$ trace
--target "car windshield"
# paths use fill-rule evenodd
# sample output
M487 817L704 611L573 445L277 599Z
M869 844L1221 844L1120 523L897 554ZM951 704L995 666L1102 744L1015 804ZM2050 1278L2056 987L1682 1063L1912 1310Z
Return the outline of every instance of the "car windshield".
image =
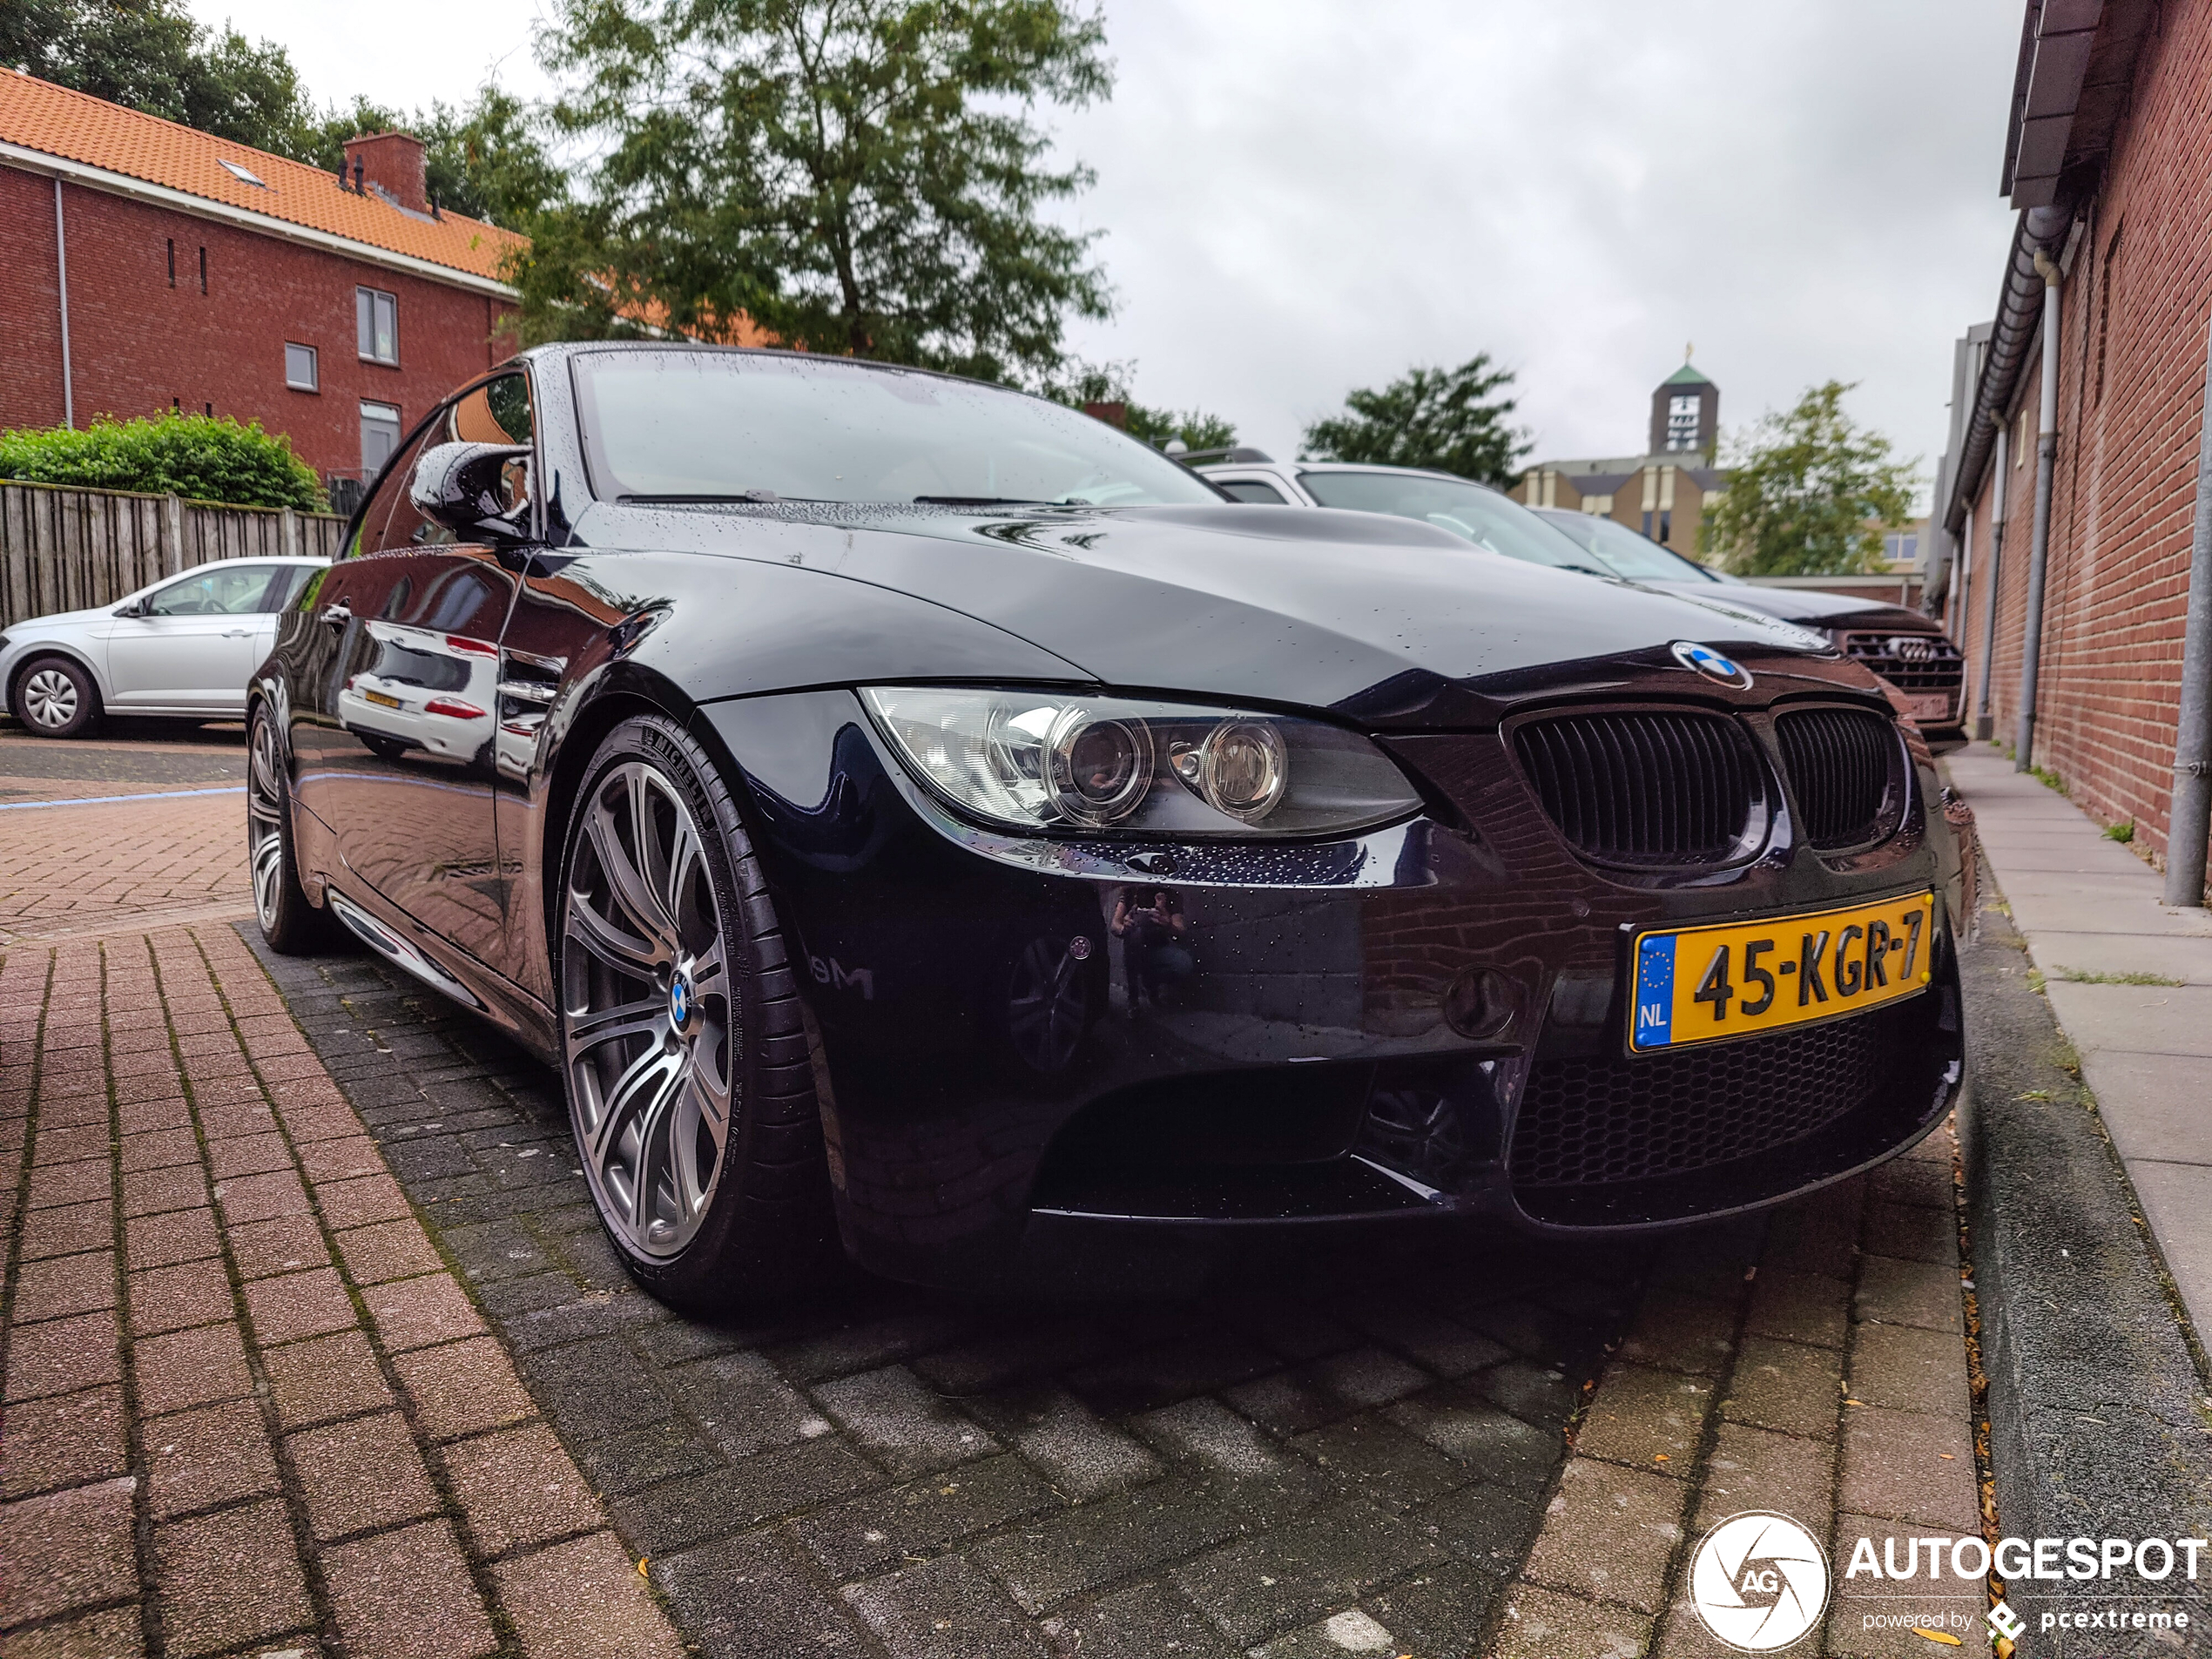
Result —
M1219 502L1213 489L1158 452L1091 417L1036 397L932 374L821 358L733 352L652 350L588 353L576 360L576 376L594 493L601 497L670 502L796 500L873 502L1135 505Z
M1323 506L1405 516L1434 524L1487 550L1527 562L1602 575L1610 573L1535 514L1494 491L1464 480L1424 474L1355 470L1303 470L1298 482Z
M1539 509L1541 516L1604 563L1614 573L1628 580L1721 583L1722 578L1704 566L1678 554L1616 522L1594 514L1556 509Z

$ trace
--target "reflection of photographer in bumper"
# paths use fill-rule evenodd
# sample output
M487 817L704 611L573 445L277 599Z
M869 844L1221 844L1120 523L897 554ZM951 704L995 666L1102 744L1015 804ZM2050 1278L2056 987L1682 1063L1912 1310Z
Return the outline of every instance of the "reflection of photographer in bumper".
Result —
M1195 970L1195 962L1186 942L1188 923L1179 898L1169 888L1126 890L1117 900L1110 923L1111 933L1121 938L1130 1010L1134 1011L1148 998L1157 1008L1161 988L1187 980Z

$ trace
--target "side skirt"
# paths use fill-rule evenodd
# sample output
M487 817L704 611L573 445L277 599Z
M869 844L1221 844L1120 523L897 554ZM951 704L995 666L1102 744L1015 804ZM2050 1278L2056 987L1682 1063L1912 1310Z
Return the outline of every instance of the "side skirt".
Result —
M557 1064L555 1018L550 1009L372 894L341 890L334 880L326 887L325 904L349 931L376 954L414 977L479 1015L549 1064Z

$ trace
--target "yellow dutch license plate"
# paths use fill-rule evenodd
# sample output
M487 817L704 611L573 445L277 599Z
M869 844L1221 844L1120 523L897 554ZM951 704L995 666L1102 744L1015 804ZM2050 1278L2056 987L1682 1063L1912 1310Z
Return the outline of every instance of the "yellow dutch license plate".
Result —
M1812 913L1707 927L1642 933L1634 941L1635 997L1629 1034L1631 1053L1648 1053L1738 1037L1851 1015L1917 995L1930 982L1933 900L1932 891L1905 897Z
M404 707L402 700L399 698L371 690L364 690L361 694L365 700L374 705L394 709L400 709Z

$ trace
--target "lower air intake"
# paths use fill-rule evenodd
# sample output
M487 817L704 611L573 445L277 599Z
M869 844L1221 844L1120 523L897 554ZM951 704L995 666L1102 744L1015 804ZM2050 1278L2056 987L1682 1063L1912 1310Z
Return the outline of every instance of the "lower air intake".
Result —
M1683 1176L1775 1150L1811 1134L1871 1103L1892 1081L1898 1042L1898 1013L1884 1010L1797 1031L1648 1057L1607 1056L1540 1059L1534 1064L1512 1131L1507 1166L1516 1189L1593 1187Z

